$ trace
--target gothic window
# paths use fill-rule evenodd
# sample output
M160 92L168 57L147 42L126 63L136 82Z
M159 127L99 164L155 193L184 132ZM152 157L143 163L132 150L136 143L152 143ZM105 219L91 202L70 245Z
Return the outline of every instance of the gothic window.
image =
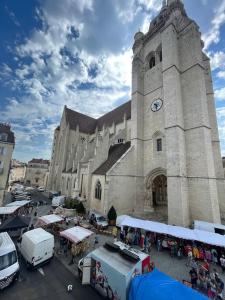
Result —
M69 177L67 180L67 189L68 191L69 183Z
M118 139L118 144L121 143L123 143L123 139Z
M101 196L102 190L100 181L99 180L96 184L95 189L95 198L101 200Z
M151 57L149 64L150 69L154 67L155 65L155 57L153 57L155 56Z
M162 150L162 139L160 138L156 140L157 152L163 151Z

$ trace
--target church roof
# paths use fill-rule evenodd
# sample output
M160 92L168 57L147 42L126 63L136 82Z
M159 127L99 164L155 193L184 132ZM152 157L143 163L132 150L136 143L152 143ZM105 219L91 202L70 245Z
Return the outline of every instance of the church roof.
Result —
M124 116L124 114L126 114L126 118L127 120L131 118L131 101L128 101L115 109L97 119L88 116L83 114L76 111L74 111L65 107L65 112L66 120L69 125L71 129L76 130L77 126L79 126L79 130L84 133L89 134L91 134L95 132L96 126L100 130L102 129L103 125L107 126L111 126L113 123L117 124L123 122Z
M105 175L109 170L122 156L130 147L131 143L129 142L125 142L127 143L116 144L110 147L107 160L98 168L92 174Z

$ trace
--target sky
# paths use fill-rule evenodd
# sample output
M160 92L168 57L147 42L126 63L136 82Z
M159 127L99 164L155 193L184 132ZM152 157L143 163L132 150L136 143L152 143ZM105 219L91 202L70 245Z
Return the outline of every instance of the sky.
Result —
M0 35L1 39L0 56L0 122L10 122L16 138L16 144L13 157L27 163L32 158L40 158L49 159L51 154L53 133L60 121L64 105L75 110L94 117L98 117L125 102L131 99L131 70L133 38L135 33L140 30L146 33L151 20L159 11L163 0L0 0ZM199 24L205 44L205 52L210 56L212 70L222 155L225 155L225 0L183 0L188 15Z

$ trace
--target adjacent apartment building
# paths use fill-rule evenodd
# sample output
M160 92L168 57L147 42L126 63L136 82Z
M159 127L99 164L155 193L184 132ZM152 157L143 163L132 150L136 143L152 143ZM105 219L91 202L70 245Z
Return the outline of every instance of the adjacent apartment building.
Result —
M19 182L23 183L25 178L26 170L26 164L22 162L16 161L18 160L13 159L11 162L11 168L9 178L9 184L13 183L14 182Z
M26 170L25 179L25 183L34 186L45 186L45 182L46 174L48 171L49 164L49 160L39 159L33 158L30 162L29 160Z
M15 144L15 139L14 134L11 130L10 124L0 123L0 206L2 206L3 202L4 194L7 187L10 169L11 160L13 151Z

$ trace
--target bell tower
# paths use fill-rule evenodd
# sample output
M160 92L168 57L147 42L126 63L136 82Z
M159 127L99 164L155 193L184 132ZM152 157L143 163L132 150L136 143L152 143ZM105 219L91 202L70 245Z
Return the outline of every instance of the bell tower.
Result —
M136 182L136 211L152 212L165 205L168 215L168 223L185 226L189 226L193 220L197 219L213 222L220 222L220 210L224 209L221 193L225 191L216 118L210 67L208 57L202 52L203 44L198 25L188 17L181 0L168 0L163 2L162 8L158 16L152 20L147 35L140 32L135 34L133 49L134 54L132 69L132 135L131 139L134 150L134 166Z

